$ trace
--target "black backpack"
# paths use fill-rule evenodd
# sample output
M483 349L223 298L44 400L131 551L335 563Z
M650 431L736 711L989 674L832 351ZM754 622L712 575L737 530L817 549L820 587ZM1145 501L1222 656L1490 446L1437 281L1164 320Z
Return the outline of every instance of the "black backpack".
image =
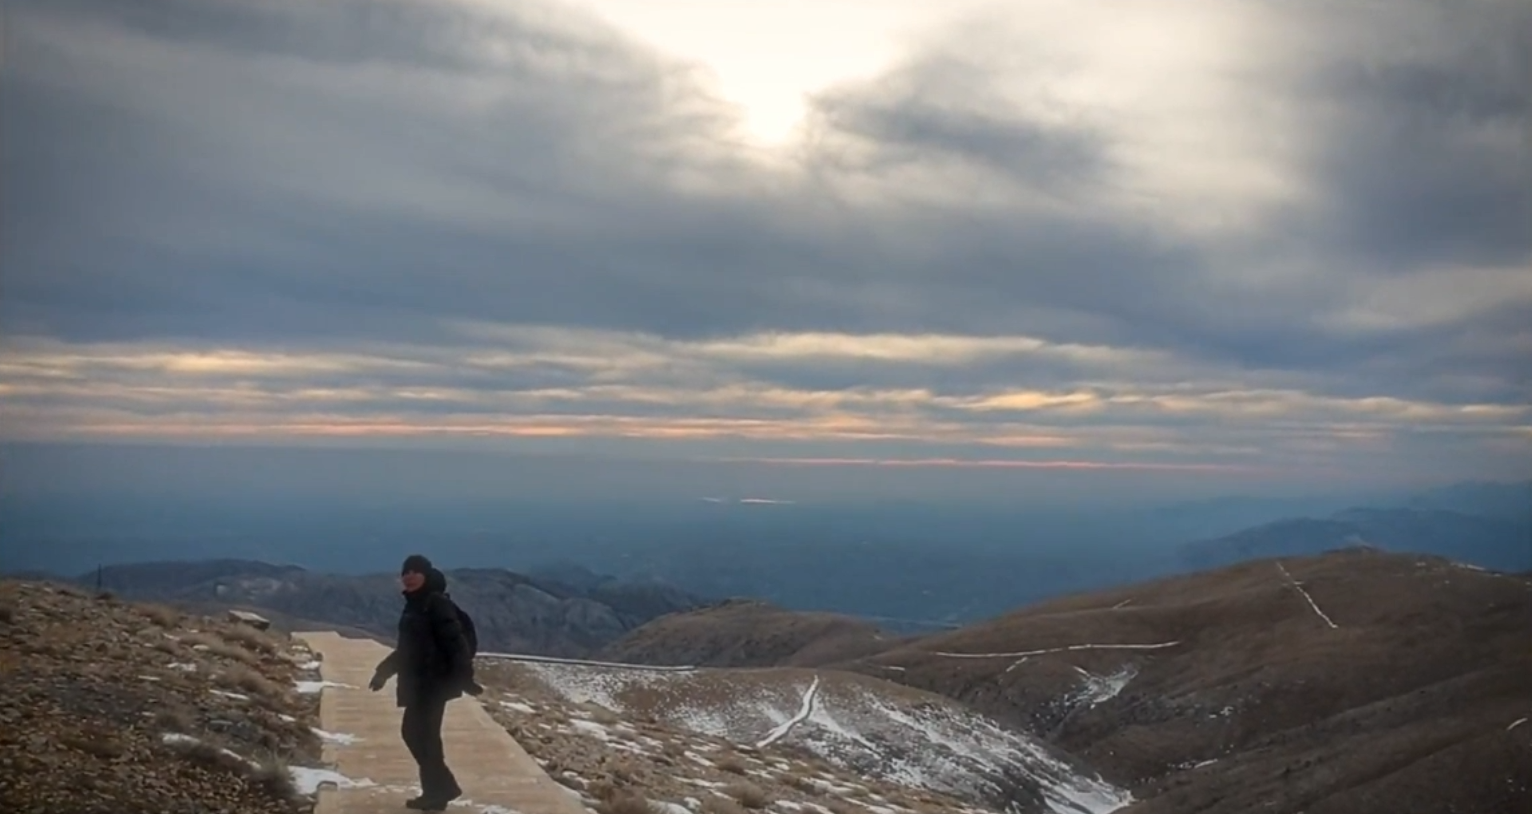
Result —
M454 602L457 616L468 648L470 658L477 656L477 638L475 625L470 615Z
M453 601L449 595L444 594L439 598L451 603L461 628L469 653L470 660L477 656L477 639L476 628L471 616Z

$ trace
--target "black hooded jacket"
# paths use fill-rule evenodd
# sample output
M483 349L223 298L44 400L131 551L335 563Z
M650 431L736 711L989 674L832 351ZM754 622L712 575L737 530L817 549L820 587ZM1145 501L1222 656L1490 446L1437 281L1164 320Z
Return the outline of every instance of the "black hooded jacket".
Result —
M403 593L406 601L399 623L396 649L377 666L377 676L382 679L397 675L396 692L399 707L413 706L437 698L449 700L460 697L473 680L472 657L458 617L456 607L447 593L445 574L434 568L428 571L424 585L417 591Z

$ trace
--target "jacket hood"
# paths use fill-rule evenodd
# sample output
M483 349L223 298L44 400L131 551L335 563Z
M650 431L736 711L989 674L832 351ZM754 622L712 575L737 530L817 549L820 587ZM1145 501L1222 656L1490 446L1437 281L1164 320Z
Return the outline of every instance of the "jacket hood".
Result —
M425 581L418 591L406 591L402 594L408 599L420 599L435 593L445 593L447 584L445 575L439 570L433 567L428 570L425 575Z

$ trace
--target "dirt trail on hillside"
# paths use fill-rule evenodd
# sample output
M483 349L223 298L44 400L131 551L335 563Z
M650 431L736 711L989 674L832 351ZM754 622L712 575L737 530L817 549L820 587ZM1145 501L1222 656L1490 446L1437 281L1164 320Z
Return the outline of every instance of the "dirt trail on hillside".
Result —
M405 800L419 794L417 769L399 735L401 710L396 707L392 685L376 693L365 688L376 665L389 650L375 641L345 638L330 632L295 633L320 656L323 686L320 709L321 726L326 732L325 760L349 781L320 791L316 814L370 814L393 811L406 812ZM585 814L585 809L568 791L554 782L507 732L486 713L477 700L466 697L448 704L443 730L447 759L465 793L450 809L465 814L498 814L509 810L526 814Z

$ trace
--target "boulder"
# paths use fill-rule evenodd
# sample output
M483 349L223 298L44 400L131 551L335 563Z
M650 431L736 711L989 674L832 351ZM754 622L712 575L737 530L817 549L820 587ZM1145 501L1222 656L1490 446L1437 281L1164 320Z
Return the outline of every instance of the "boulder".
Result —
M227 614L229 621L248 625L262 631L269 629L271 624L269 620L257 614L251 612L238 610L229 610Z

